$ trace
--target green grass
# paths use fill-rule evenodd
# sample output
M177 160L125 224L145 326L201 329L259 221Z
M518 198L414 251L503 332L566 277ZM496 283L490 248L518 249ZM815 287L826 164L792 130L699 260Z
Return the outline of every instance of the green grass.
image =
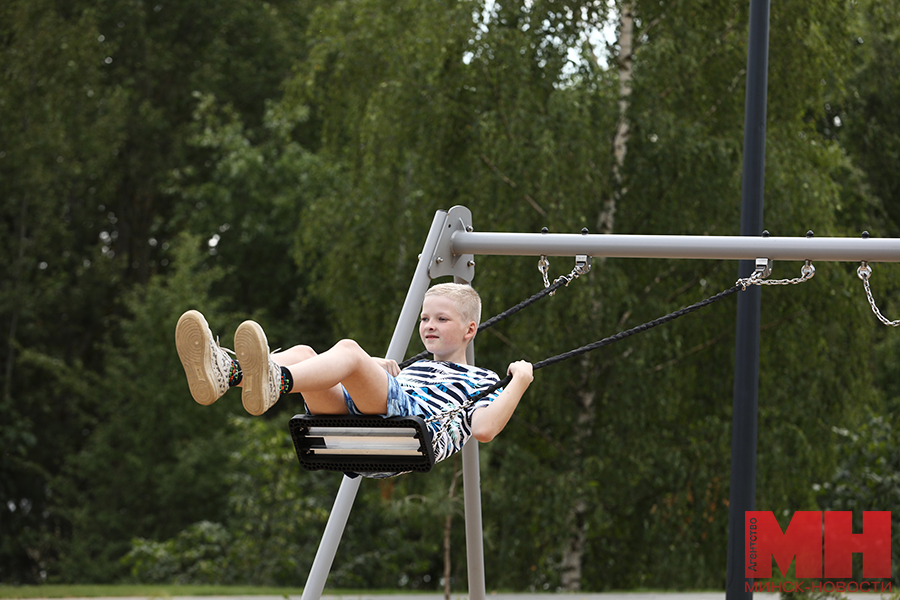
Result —
M56 584L15 586L0 584L0 599L59 598L113 598L130 597L157 598L163 600L178 596L265 596L298 597L302 595L303 587L275 587L208 585L161 585L123 584L119 585L95 584ZM325 588L325 595L344 596L421 593L414 590L354 590Z
M20 586L0 585L0 598L61 598L84 597L126 597L135 596L164 599L176 596L245 595L290 596L298 596L302 594L302 588L261 587L249 586L183 585L101 585L80 584L76 585L30 585Z

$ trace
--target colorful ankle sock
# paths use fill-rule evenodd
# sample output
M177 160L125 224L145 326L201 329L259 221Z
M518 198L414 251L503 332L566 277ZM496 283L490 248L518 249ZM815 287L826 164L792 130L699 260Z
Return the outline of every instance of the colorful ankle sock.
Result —
M292 376L290 372L286 367L282 366L281 369L281 383L279 391L280 394L288 393L292 390L293 386L293 380Z
M236 359L232 359L232 363L229 374L229 386L232 387L236 386L240 384L242 380L242 373L240 365Z

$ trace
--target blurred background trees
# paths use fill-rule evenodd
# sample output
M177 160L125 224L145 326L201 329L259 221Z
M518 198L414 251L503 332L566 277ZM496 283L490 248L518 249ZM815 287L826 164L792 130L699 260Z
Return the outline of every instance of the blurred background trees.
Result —
M375 355L384 352L434 210L466 204L479 230L676 234L738 234L748 2L359 0L178 2L10 0L0 5L0 152L2 387L0 402L0 582L121 581L239 582L303 585L340 477L298 471L285 423L301 404L286 398L264 418L247 420L231 391L212 409L192 403L170 337L179 314L191 306L203 311L226 347L238 322L251 316L264 324L274 348L301 342L320 347L353 336ZM726 303L540 374L503 437L482 449L488 586L513 589L723 588L725 573L735 306ZM766 183L766 227L773 235L898 236L896 159L900 151L897 1L789 0L772 9ZM874 323L852 264L827 263L808 284L764 290L761 371L758 509L883 509L896 489L863 485L896 463L896 334ZM513 359L538 360L641 323L732 286L737 265L724 261L597 260L590 275L478 339L478 363L500 372ZM449 460L430 474L364 484L331 576L331 585L439 589L443 586L445 524L462 510L452 488L458 465ZM489 317L533 293L542 285L531 258L482 257L475 278ZM875 265L873 281L881 309L893 316L900 279L894 265ZM465 588L463 528L452 527L451 584ZM776 264L775 277L797 276L800 264ZM553 259L552 274L569 273L571 262Z

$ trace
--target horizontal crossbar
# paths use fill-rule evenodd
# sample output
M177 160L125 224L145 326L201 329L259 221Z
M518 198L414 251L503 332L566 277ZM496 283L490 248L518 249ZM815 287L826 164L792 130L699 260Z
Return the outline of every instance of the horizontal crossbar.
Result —
M564 256L584 254L596 257L686 259L752 260L756 258L767 258L773 260L804 260L868 262L900 262L900 240L891 238L782 237L595 234L563 234L480 232L470 232L462 230L452 234L450 245L453 255Z

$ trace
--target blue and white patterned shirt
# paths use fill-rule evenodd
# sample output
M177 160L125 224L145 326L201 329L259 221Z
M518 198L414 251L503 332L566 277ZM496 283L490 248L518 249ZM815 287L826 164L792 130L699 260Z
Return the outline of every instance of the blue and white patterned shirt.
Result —
M421 360L401 371L396 379L405 392L415 401L419 409L418 415L428 419L460 406L481 390L497 382L499 378L496 373L479 367L439 361ZM429 424L433 436L433 444L436 462L442 461L461 449L472 433L472 415L476 409L489 405L501 393L502 387L454 416L447 427L443 427L440 421Z

